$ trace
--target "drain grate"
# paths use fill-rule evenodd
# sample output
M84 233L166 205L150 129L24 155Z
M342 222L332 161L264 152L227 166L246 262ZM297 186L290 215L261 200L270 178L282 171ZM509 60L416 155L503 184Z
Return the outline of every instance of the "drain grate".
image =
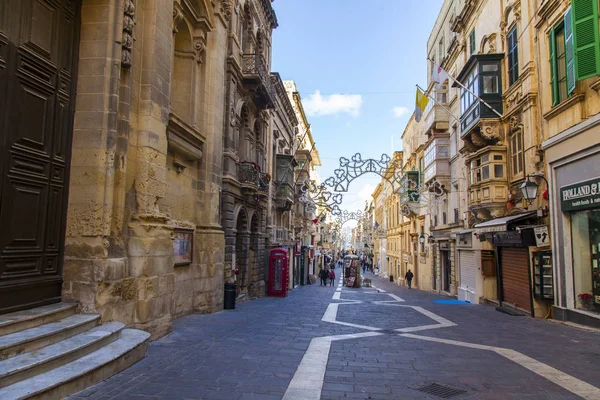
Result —
M430 384L417 389L417 390L422 392L442 398L447 399L467 393L467 391L463 390L456 389L446 386L435 383Z

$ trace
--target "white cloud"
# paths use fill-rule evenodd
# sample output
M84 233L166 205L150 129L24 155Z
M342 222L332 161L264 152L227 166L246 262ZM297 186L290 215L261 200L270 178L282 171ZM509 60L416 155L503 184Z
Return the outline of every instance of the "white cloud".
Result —
M309 98L303 100L303 106L306 112L310 116L320 116L346 113L356 117L359 115L362 102L362 96L355 94L335 94L327 96L322 96L318 90L314 93L307 97Z
M410 111L407 107L403 107L401 106L399 107L394 107L392 111L395 117L401 117L409 113Z

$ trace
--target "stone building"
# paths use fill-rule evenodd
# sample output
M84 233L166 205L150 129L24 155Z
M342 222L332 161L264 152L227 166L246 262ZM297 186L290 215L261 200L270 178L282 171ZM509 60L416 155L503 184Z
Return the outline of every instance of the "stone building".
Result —
M403 284L404 276L409 268L413 272L414 276L413 286L423 290L432 290L434 286L434 267L430 240L432 220L432 196L423 184L424 169L425 163L424 155L425 145L429 139L425 131L427 120L423 119L417 122L413 113L402 135L403 149L402 180L400 184L398 213L402 216L402 229L400 245L401 259L399 274L399 283ZM451 274L452 281L448 281L449 285L453 285L453 278Z
M388 194L385 191L386 181L382 179L382 180L376 187L372 195L374 208L373 235L374 249L373 247L374 259L374 267L375 273L385 278L389 277L387 251L387 212L384 201Z
M312 181L318 184L320 179L317 170L321 163L319 155L308 120L303 108L300 94L294 81L284 81L284 85L298 122L297 137L299 144L295 154L296 167L294 177L295 203L293 207L293 238L295 242L294 265L292 271L294 286L303 285L308 281L309 275L316 273L315 249L315 236L317 232L317 225L314 221L318 215L318 206L312 202L303 201L302 187L305 181Z
M600 103L598 96L600 85L600 44L598 28L598 0L553 0L540 3L536 15L526 16L523 9L522 22L534 17L532 25L537 39L532 50L538 61L539 78L537 87L540 137L543 141L540 147L532 151L545 166L544 175L549 182L550 235L553 253L544 253L540 267L554 272L554 276L544 276L545 290L541 293L534 289L534 294L553 300L554 318L600 327L600 262L598 249L600 226L598 186L600 179ZM545 183L541 176L530 179L539 186L537 199L532 203L536 209L548 205L544 197Z
M3 135L1 178L0 311L7 312L65 301L77 302L80 312L99 314L101 322L114 321L150 332L154 339L170 331L172 319L193 312L213 312L223 308L223 283L233 279L232 264L237 249L242 293L261 296L264 280L261 262L267 233L269 178L265 172L270 155L270 110L276 101L269 72L272 30L278 23L268 0L100 0L94 1L60 0L39 2L0 2L0 77ZM58 304L54 316L74 309ZM144 353L141 345L129 363Z
M227 57L224 75L225 91L224 135L222 157L223 168L221 202L222 213L221 222L225 235L225 279L237 283L239 297L255 298L265 295L267 225L271 184L268 159L270 152L270 110L276 106L277 93L272 84L270 72L272 30L277 27L277 19L269 1L247 0L236 7L227 43Z

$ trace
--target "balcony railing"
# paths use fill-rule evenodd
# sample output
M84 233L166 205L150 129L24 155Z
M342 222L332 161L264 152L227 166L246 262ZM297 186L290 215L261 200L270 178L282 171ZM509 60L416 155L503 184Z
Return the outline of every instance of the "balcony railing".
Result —
M256 99L271 108L275 103L276 95L275 89L271 83L270 75L266 60L261 54L243 54L242 59L243 63L242 68L242 72L245 80L258 84L260 90L255 92Z
M265 173L263 173L258 165L252 162L245 161L238 163L238 170L237 177L242 186L248 189L252 189L258 192L264 193L268 193L269 189L270 177Z
M276 227L275 230L275 241L281 243L290 241L290 234L289 230L280 227Z

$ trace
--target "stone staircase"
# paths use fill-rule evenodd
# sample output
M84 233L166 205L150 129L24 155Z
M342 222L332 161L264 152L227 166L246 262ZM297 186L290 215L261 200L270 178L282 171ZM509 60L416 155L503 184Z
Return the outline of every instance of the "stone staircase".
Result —
M60 399L106 379L132 365L145 356L150 335L142 330L124 329L123 323L113 322L100 325L100 315L76 313L77 304L59 303L4 315L0 315L0 399L5 400L30 398L39 399Z

